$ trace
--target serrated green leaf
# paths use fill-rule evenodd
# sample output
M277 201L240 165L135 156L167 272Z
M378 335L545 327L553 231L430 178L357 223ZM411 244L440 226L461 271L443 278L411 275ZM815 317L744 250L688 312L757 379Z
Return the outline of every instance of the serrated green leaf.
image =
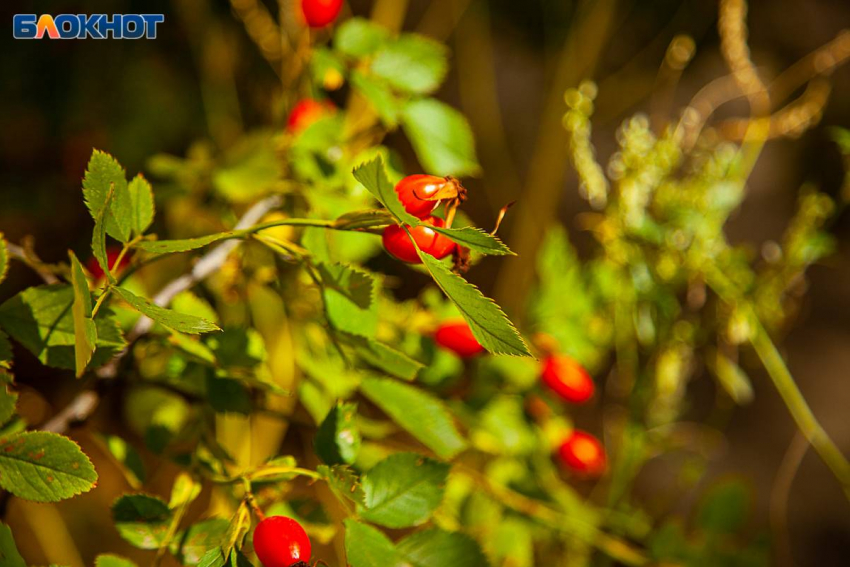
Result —
M226 519L218 518L213 518L193 524L186 532L180 547L182 559L184 565L196 565L200 563L207 552L212 548L216 548L220 546L230 523Z
M498 305L491 299L484 296L478 288L451 271L441 262L430 255L419 250L419 255L434 280L446 295L457 307L463 317L469 325L475 337L483 347L492 353L520 356L531 356L526 344L513 325Z
M394 40L386 43L379 49L371 63L371 73L382 78L398 90L409 93L418 94L430 93L437 89L444 79L448 69L447 50L442 44L419 34L405 33Z
M390 379L368 377L363 380L360 387L361 391L397 423L442 458L452 458L466 448L466 443L457 430L448 410L439 399L413 386Z
M359 476L350 467L343 465L328 466L326 465L318 465L317 471L337 494L341 495L359 505L365 504L365 495L363 491Z
M402 567L401 557L390 539L380 531L372 527L354 520L348 519L344 521L345 527L345 546L347 563L352 567Z
M0 307L0 324L11 336L34 354L44 364L55 367L71 369L75 369L75 330L72 312L74 297L72 285L54 284L29 288L6 301ZM97 347L89 366L94 367L104 363L110 359L126 345L114 319L108 310L101 309L95 322L97 330Z
M395 128L398 124L401 108L401 104L386 82L378 77L369 75L356 70L351 73L351 86L369 102L383 123L390 128Z
M106 222L111 204L115 193L111 187L107 193L102 206L94 216L95 220L95 224L92 235L92 240L91 245L93 254L109 282L114 282L108 257L106 247Z
M335 224L338 228L350 230L369 228L382 228L394 223L394 219L388 211L384 209L367 209L369 210L355 211L341 215L336 219ZM324 235L326 231L313 227L309 227L305 232L305 237L308 233L313 234ZM313 253L313 248L308 247ZM304 238L301 243L304 244Z
M442 501L446 479L450 468L448 464L442 463L414 453L398 453L388 457L369 470L363 477L363 488L365 496L365 505L359 508L361 517L371 522L392 528L401 528L414 526L426 522Z
M205 553L198 564L198 567L224 567L227 561L224 556L221 549L211 549Z
M357 403L341 403L334 407L324 419L317 432L314 442L316 453L328 465L344 464L352 464L356 459L361 443L360 432L356 424Z
M106 209L103 214L103 224L107 234L122 242L126 242L131 238L133 212L131 199L126 178L126 172L112 156L99 150L94 150L87 167L83 181L83 193L86 204L93 219L97 220L98 216L106 204ZM107 204L107 197L111 192L113 196Z
M75 442L58 434L39 431L19 433L0 440L0 487L21 498L38 502L57 502L91 490L98 478L92 463Z
M405 380L413 380L423 367L421 363L411 358L402 352L376 340L342 333L337 335L341 342L350 345L364 362L389 374Z
M134 546L141 549L158 549L164 542L172 516L172 512L169 508L167 503L157 497L145 494L122 495L112 506L112 515L115 526L122 538Z
M74 323L75 339L75 369L77 378L81 377L91 359L96 347L97 337L97 330L92 315L92 306L91 295L85 275L81 264L73 252L69 252L71 267L71 277L74 294L74 300L72 310L72 315Z
M8 272L9 264L9 255L7 243L2 232L0 232L0 283L2 283L6 276Z
M436 528L431 528L410 535L399 542L397 548L406 563L413 567L486 567L489 563L477 542L473 539L461 533L449 532Z
M137 296L125 288L115 287L113 291L134 308L156 322L176 331L191 334L197 334L221 330L218 326L211 322L199 317L174 311L154 304L148 299Z
M480 172L480 166L477 161L473 135L468 122L460 112L434 99L422 99L409 102L404 108L402 114L402 125L415 150L421 164L426 172L437 175L452 175L457 176L474 175Z
M4 567L27 567L25 562L18 552L11 530L6 524L0 523L0 564Z
M353 57L360 58L374 53L388 37L387 29L367 19L359 17L355 17L347 20L338 27L334 35L334 48L341 53Z
M97 556L95 560L95 567L137 567L136 563L130 560L120 556L112 554L103 554Z
M358 165L353 172L354 177L384 205L397 222L411 226L416 226L422 224L421 220L406 212L397 195L386 173L382 158L378 156L370 161ZM446 236L456 242L471 249L486 254L497 255L514 254L495 236L489 234L478 228L473 227L453 228L444 228L427 225L432 229Z
M219 233L213 234L195 238L172 240L144 240L137 243L134 247L146 252L157 255L189 251L201 248L215 242L228 239L241 237L243 233L236 231L227 231Z
M378 318L377 289L377 280L367 272L347 265L321 263L316 266L319 277L322 283L322 292L328 321L335 329L359 336L374 336L377 330Z
M128 191L130 196L131 208L131 228L134 235L139 236L143 234L149 228L153 221L155 213L155 209L153 193L151 185L140 172L136 177L132 179L128 185Z

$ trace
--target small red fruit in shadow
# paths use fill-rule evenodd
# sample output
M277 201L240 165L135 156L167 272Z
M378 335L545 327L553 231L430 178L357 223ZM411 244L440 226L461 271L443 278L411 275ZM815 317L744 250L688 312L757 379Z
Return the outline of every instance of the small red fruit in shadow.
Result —
M392 256L404 262L411 263L422 263L412 242L414 241L422 251L431 255L437 259L443 259L454 251L456 246L453 241L432 229L428 225L443 227L445 222L436 216L423 219L424 224L414 227L408 227L412 240L400 225L391 225L385 228L382 237L383 246Z
M301 7L306 23L312 28L320 28L326 26L336 20L341 10L343 4L343 0L301 0Z
M264 519L258 524L254 532L253 543L256 555L265 567L292 567L303 564L310 560L311 554L311 543L303 527L296 521L290 518L282 516L272 516Z
M593 396L595 389L594 382L585 369L576 361L569 356L561 355L550 355L544 359L541 380L555 393L565 401L578 404L586 402Z
M406 211L420 219L428 217L435 208L440 204L440 200L428 200L441 193L446 194L446 199L456 194L463 189L455 179L423 174L415 174L404 178L396 184L395 190Z
M107 260L110 270L113 274L120 270L128 265L130 260L128 254L123 257L120 264L116 266L116 262L120 254L122 249L116 246L111 246L106 249ZM93 255L86 262L86 270L92 275L95 280L99 280L103 278L105 274L100 264Z
M321 118L336 112L336 106L328 100L320 101L313 99L304 99L295 104L289 115L286 128L289 133L296 134L302 131Z
M434 337L435 342L440 346L448 350L452 351L459 356L465 358L469 358L484 352L484 348L475 338L469 325L464 320L452 320L442 323L435 332Z
M582 476L595 477L601 476L606 471L607 461L605 451L598 439L585 431L574 430L570 436L563 442L558 451L560 459L565 466Z

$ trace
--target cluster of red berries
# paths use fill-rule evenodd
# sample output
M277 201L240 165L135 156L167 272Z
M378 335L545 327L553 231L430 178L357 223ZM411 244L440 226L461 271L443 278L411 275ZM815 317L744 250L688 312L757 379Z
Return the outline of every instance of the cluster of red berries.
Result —
M272 516L264 519L257 525L253 538L254 551L264 567L309 567L307 562L311 559L311 543L308 536L303 528L296 520L282 516Z
M305 21L310 28L322 28L334 22L338 16L342 8L343 0L301 0L301 6L302 12Z

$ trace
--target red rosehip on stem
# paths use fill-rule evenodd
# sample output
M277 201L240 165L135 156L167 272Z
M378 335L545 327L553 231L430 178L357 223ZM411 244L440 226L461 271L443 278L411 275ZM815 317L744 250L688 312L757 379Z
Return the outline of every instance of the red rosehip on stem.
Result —
M343 0L301 0L301 7L306 23L312 28L319 28L324 27L335 21L339 14L343 4Z
M605 471L607 464L606 454L599 440L589 433L579 430L574 430L570 436L563 442L558 451L562 463L571 470L583 476L592 477L601 476Z
M441 199L451 199L457 197L463 190L458 181L450 177L441 177L423 174L415 174L404 178L396 184L395 190L401 202L408 213L421 219L428 217L439 204Z
M445 222L437 217L430 217L422 220L425 224L414 227L408 227L413 241L400 225L391 225L385 228L382 237L382 243L387 252L399 260L409 263L421 263L413 242L424 252L433 256L437 259L443 259L454 251L456 246L453 241L430 228L428 224L439 227L444 226Z
M296 134L302 131L321 118L336 112L336 106L328 100L320 101L313 99L301 99L293 108L288 117L286 129L292 134Z
M485 349L477 340L474 336L470 327L465 321L458 319L444 322L439 326L435 332L434 337L435 342L442 347L453 352L459 356L465 358L473 357L485 351Z
M264 519L257 525L253 538L254 551L264 567L292 567L299 564L309 562L311 555L311 543L303 527L296 521L290 518L282 516L272 516Z
M109 246L106 250L107 261L111 272L114 273L125 267L130 261L129 256L125 255L122 259L120 265L115 265L120 255L122 248L115 246ZM86 262L86 270L92 275L95 280L100 280L105 276L104 272L100 264L93 255Z
M550 355L544 359L541 380L555 393L567 402L579 404L587 401L593 396L595 389L595 384L587 372L577 361L566 355Z

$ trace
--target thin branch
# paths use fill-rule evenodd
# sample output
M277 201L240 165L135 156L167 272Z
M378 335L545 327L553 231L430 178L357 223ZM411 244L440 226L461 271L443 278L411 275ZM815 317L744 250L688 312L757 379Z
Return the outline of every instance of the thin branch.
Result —
M45 265L41 260L37 258L31 250L7 241L7 248L11 256L25 264L36 272L46 284L54 284L59 282L58 278L50 271L45 269Z

